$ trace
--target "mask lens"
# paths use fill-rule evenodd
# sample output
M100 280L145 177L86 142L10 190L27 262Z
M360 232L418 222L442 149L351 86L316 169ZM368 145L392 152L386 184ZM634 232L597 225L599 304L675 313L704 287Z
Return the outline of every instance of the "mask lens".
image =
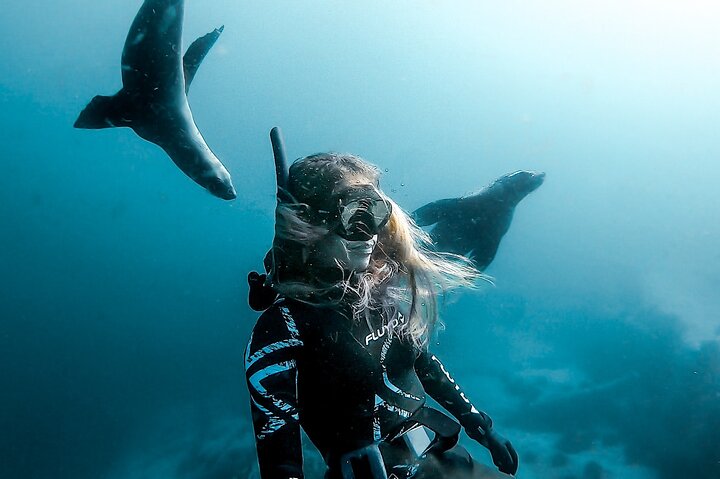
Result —
M380 198L363 198L359 199L355 199L342 206L340 211L341 235L349 240L367 240L373 237L388 221L391 211L389 203Z

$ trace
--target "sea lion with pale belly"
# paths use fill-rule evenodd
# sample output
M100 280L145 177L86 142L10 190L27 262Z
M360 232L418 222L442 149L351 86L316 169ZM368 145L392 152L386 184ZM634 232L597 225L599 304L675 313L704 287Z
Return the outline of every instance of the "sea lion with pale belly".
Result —
M187 89L194 76L199 65L222 32L222 27L200 38L190 46L184 60L181 53L184 10L184 0L145 0L134 20L127 37L122 54L122 78L123 88L114 96L95 96L80 114L74 126L78 128L95 129L114 127L130 127L142 138L161 147L184 173L215 196L229 201L237 197L228 171L208 146L197 127L187 100Z

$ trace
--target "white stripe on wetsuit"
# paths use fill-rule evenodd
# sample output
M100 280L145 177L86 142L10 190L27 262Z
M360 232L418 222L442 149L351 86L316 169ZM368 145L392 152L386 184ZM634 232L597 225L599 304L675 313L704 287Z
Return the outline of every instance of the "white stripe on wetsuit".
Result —
M245 364L246 370L248 369L259 360L274 352L291 347L302 346L303 342L297 339L289 339L287 340L279 341L266 346L257 351L251 355L246 355Z
M405 398L414 400L420 402L423 400L402 390L391 382L388 376L387 369L385 365L385 359L391 342L391 338L389 337L383 344L380 357L381 363L382 368L383 380L386 386L392 391L404 397Z
M435 355L431 355L431 359L437 363L446 377L454 386L456 390L460 392L461 397L471 408L470 412L475 413L480 413L469 400L465 395L463 391L462 393L459 386L451 376L444 366L440 361Z
M270 394L262 384L264 379L273 375L296 369L296 364L294 360L289 360L273 365L267 367L258 371L251 376L248 381L255 391L261 396L270 400L274 406L292 417L296 422L299 418L298 413L294 406L283 401ZM255 405L268 417L268 422L263 428L258 438L262 435L267 434L271 434L284 426L287 421L261 406L254 400Z
M298 412L294 406L277 398L268 392L262 384L263 380L273 375L297 369L295 360L289 360L270 365L254 373L249 377L248 382L253 389L261 396L271 401L275 407L288 414L295 420L299 419ZM245 357L245 366L247 370L261 359L275 352L289 348L303 346L303 342L299 338L299 332L295 321L287 307L281 305L280 310L291 338L267 345L250 355L250 347L253 341L253 335L251 335ZM263 439L266 435L274 433L285 425L287 421L261 405L250 395L254 404L267 418L267 422L258 435L258 439ZM297 374L295 374L296 389L297 387Z

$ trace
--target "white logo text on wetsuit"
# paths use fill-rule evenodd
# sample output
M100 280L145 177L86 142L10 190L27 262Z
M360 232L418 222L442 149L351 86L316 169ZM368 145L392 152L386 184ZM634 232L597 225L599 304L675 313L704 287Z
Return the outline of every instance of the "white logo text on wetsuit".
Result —
M372 332L366 336L365 341L365 346L369 345L371 341L376 341L381 338L395 330L399 325L405 323L405 317L400 313L398 313L397 316L392 318L388 323L384 325L380 328Z

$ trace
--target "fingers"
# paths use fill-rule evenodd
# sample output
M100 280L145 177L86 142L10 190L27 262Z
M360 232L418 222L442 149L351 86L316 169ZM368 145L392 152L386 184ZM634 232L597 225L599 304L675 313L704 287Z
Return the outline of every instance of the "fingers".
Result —
M248 282L251 284L260 283L264 283L268 275L264 274L260 274L257 272L253 271L248 274Z
M493 458L493 461L500 471L507 474L514 475L517 471L519 462L517 454L514 448L510 442L506 440L502 440L495 443L495 447L491 448L491 454Z
M493 454L494 463L502 473L513 474L517 470L513 466L511 454L509 453L508 449L503 446L505 445L501 445L497 448L495 456Z
M488 448L492 456L493 462L500 472L507 474L513 475L517 472L519 464L519 459L516 451L509 440L490 429L488 434L480 436L476 440Z

